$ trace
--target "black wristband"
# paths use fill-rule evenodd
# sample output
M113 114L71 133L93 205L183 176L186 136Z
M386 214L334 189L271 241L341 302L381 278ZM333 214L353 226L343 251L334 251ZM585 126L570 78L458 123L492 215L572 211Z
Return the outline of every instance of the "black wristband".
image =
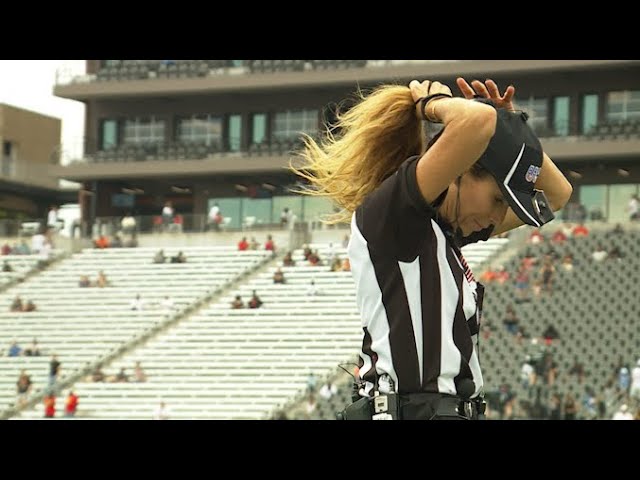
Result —
M421 101L421 105L420 112L421 110L422 119L426 121L432 122L432 120L428 119L425 112L425 109L429 101L435 98L445 97L452 98L452 95L444 93L437 93L429 95L420 98L413 103L416 105Z

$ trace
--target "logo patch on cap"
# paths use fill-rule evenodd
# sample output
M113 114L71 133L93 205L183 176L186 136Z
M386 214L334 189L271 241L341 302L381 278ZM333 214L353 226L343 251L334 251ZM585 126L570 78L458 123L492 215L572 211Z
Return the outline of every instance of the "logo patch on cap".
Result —
M526 181L529 182L535 183L537 180L539 176L541 168L533 165L530 165L530 166L525 176Z

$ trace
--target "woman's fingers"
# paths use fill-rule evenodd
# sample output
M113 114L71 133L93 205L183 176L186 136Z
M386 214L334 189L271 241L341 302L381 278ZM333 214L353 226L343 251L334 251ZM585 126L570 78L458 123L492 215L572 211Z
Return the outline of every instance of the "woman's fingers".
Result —
M490 98L489 92L483 83L477 80L473 80L471 84L473 87L476 93L481 96L486 98Z
M475 93L474 89L461 77L456 78L456 83L459 89L464 96L465 98L470 99L474 97Z
M501 97L499 90L496 84L493 80L489 79L487 79L485 83L485 84L492 99L500 99Z

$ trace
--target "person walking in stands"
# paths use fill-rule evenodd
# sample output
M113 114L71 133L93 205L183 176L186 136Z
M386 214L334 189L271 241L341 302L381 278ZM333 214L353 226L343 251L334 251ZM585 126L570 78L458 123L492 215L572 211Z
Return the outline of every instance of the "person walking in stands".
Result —
M348 251L363 328L363 338L359 361L362 383L357 385L360 398L342 412L343 418L444 419L478 419L484 415L484 384L477 352L483 288L476 280L460 250L462 246L502 234L524 224L539 228L554 217L552 212L561 209L572 194L572 186L544 152L524 113L515 111L512 101L515 91L512 85L501 95L494 81L468 83L462 77L456 81L465 98L452 98L451 88L437 81L412 81L408 86L394 85L380 86L337 120L341 135L325 137L320 144L306 135L299 165L291 163L292 170L310 183L300 193L329 197L342 210L324 219L327 223L351 222L351 236ZM425 149L422 121L444 124Z

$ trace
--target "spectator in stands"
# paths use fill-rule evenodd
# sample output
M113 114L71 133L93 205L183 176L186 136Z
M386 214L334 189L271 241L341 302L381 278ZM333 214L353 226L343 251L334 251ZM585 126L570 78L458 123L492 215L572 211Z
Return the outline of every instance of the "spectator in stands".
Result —
M522 386L526 391L528 388L536 384L536 375L535 370L532 364L531 356L527 355L521 367L520 378Z
M285 284L286 282L284 275L284 274L279 267L277 269L273 276L273 283L276 284Z
M254 236L252 236L251 239L249 246L249 249L252 250L258 250L259 246L259 242L256 240Z
M564 233L563 229L559 228L559 229L555 231L551 238L551 242L555 243L556 244L561 244L567 241L568 238L566 234Z
M505 419L509 420L513 418L513 409L514 405L515 395L511 388L509 384L503 384L499 386L498 405L498 410L501 420Z
M330 264L331 265L330 270L333 272L337 272L342 271L342 262L340 258L336 256L335 256Z
M559 333L553 324L548 324L542 335L546 345L549 346L552 344L553 340L559 339L560 337Z
M613 415L612 420L633 420L633 414L630 412L627 404L622 404L617 412Z
M110 244L109 240L108 239L105 235L100 235L94 242L94 247L100 249L104 249L109 248Z
M112 248L121 248L124 246L123 243L122 238L121 236L122 232L117 232L114 236L110 246Z
M249 300L248 305L249 308L252 309L260 308L263 304L263 303L259 297L256 292L256 290L253 290L251 299Z
M640 200L636 194L633 194L629 202L627 207L627 211L629 215L629 220L634 221L640 220Z
M121 220L121 228L123 233L127 235L131 235L135 233L136 229L137 223L135 219L129 211Z
M139 383L147 381L147 377L141 365L141 361L137 361L134 368L134 381Z
M483 272L480 278L482 283L484 284L488 284L496 280L497 275L497 271L495 270L490 266L488 269Z
M103 270L100 270L99 272L95 283L96 287L103 288L109 286L109 282Z
M22 349L18 344L16 340L13 340L8 351L8 357L17 357L21 355L22 353Z
M3 264L2 271L3 272L7 273L8 272L13 272L13 269L6 259Z
M530 285L529 275L526 267L521 264L516 274L515 281L516 294L515 303L521 303L525 302L529 300L529 283Z
M168 420L170 417L170 410L167 406L164 401L161 401L159 406L154 412L153 419L156 420Z
M158 264L165 263L166 259L166 257L163 249L161 249L154 255L153 262L153 263Z
M508 305L506 308L505 314L503 322L507 329L512 335L516 335L519 329L519 320L514 309L512 305Z
M310 256L312 255L312 251L309 246L305 244L304 246L303 244L303 256L306 262L307 261L308 261Z
M23 306L23 312L31 312L36 311L37 307L36 306L32 300L28 300Z
M319 395L326 400L330 400L333 396L337 394L337 388L329 379L321 388L319 392Z
M571 254L567 254L563 257L561 265L562 267L565 271L572 271L574 266L573 263L573 257Z
M42 252L45 247L46 238L44 234L43 235L44 230L39 229L37 233L32 236L31 243L31 250L33 254L38 254L42 253Z
M20 408L26 405L32 388L32 382L30 377L23 368L16 383L17 393L17 406Z
M510 276L505 267L501 265L502 266L499 266L497 271L495 281L500 284L504 284L508 281Z
M25 349L24 354L26 356L40 356L41 354L37 339L35 338L34 337L32 344L28 347Z
M284 228L288 226L290 224L291 220L292 212L291 213L289 209L290 208L286 207L281 211L280 221L281 227Z
M285 256L284 255L283 262L283 266L287 267L291 267L295 266L295 262L292 257L292 252L290 251L289 250Z
M617 223L613 229L607 232L606 232L605 236L608 237L617 237L624 234L625 230L624 229L620 223Z
M52 391L45 395L43 402L44 404L44 418L54 418L56 409L55 410L55 405L56 399L55 395Z
M583 384L585 377L585 372L584 365L579 361L577 357L574 360L573 364L570 368L568 374L571 375L576 375L579 384Z
M587 228L583 223L579 223L573 230L572 235L574 237L584 237L588 236L589 232Z
M544 237L540 231L539 229L535 229L530 235L528 239L528 243L533 244L540 244L544 242Z
M86 275L81 275L80 278L78 285L82 288L86 288L91 287L91 283L89 277Z
M350 239L350 234L349 236L348 234L344 236L342 243L342 247L344 248L348 248L349 243Z
M105 380L105 376L103 372L102 373L101 365L97 365L91 376L91 380L94 382L104 382Z
M247 251L249 247L249 243L247 241L246 237L243 237L241 241L238 244L238 250L241 251Z
M549 415L548 420L562 420L562 399L559 393L553 393L550 402Z
M128 375L127 375L124 367L122 367L119 372L115 377L115 382L127 382L130 380L129 379Z
M57 354L52 354L51 359L49 366L49 385L54 386L58 380L61 368L61 362L57 358Z
M272 235L269 234L267 237L267 241L265 243L265 250L273 252L274 256L276 249L275 244L272 238Z
M308 257L308 261L311 266L315 266L322 265L322 262L319 256L318 251L316 248Z
M59 226L58 223L58 207L55 205L51 205L47 216L47 227L51 229L55 232L56 232Z
M555 272L555 268L552 263L550 259L546 259L544 264L541 270L542 282L542 290L550 295L552 293L552 289Z
M619 369L618 374L618 388L623 392L628 392L630 388L630 383L631 379L629 370L625 365Z
M144 309L144 302L141 298L141 294L137 294L135 299L130 303L131 310L136 310L140 311Z
M597 262L600 262L606 259L608 254L606 250L603 246L602 244L598 244L595 251L592 254L592 259Z
M136 248L138 245L137 234L134 232L129 239L125 241L123 246L126 248Z
M16 254L26 255L30 255L31 251L25 240L23 239L18 247L14 249L13 253Z
M187 258L186 257L182 251L179 251L177 255L172 257L171 258L171 263L185 263L187 262Z
M352 271L351 270L350 260L349 257L344 257L342 261L342 271L348 272Z
M175 214L177 215L174 215L173 220L171 227L170 227L172 232L182 233L183 231L184 219L183 215L179 214Z
M572 394L567 393L565 398L564 405L564 410L565 414L564 419L567 420L576 420L578 409L577 405L574 398Z
M77 411L77 407L79 402L79 398L73 391L69 391L68 395L65 402L65 417L74 417Z
M624 256L620 250L618 246L614 246L608 254L606 259L613 260L620 260L625 257Z
M317 385L317 378L314 373L310 371L307 378L307 393L311 394L315 393Z
M3 255L9 255L12 253L12 249L8 243L5 243L2 247L0 251L0 254Z
M22 300L20 296L16 296L13 301L10 307L10 311L13 312L22 312L23 310L23 304Z
M174 212L173 206L171 201L167 201L164 205L161 216L162 216L163 230L167 231L172 223L173 222Z
M244 307L244 303L242 300L240 295L236 295L235 299L232 301L231 306L232 309L243 309Z
M220 225L222 222L222 217L219 206L217 202L215 202L208 212L207 225L208 229L216 231L220 231Z

